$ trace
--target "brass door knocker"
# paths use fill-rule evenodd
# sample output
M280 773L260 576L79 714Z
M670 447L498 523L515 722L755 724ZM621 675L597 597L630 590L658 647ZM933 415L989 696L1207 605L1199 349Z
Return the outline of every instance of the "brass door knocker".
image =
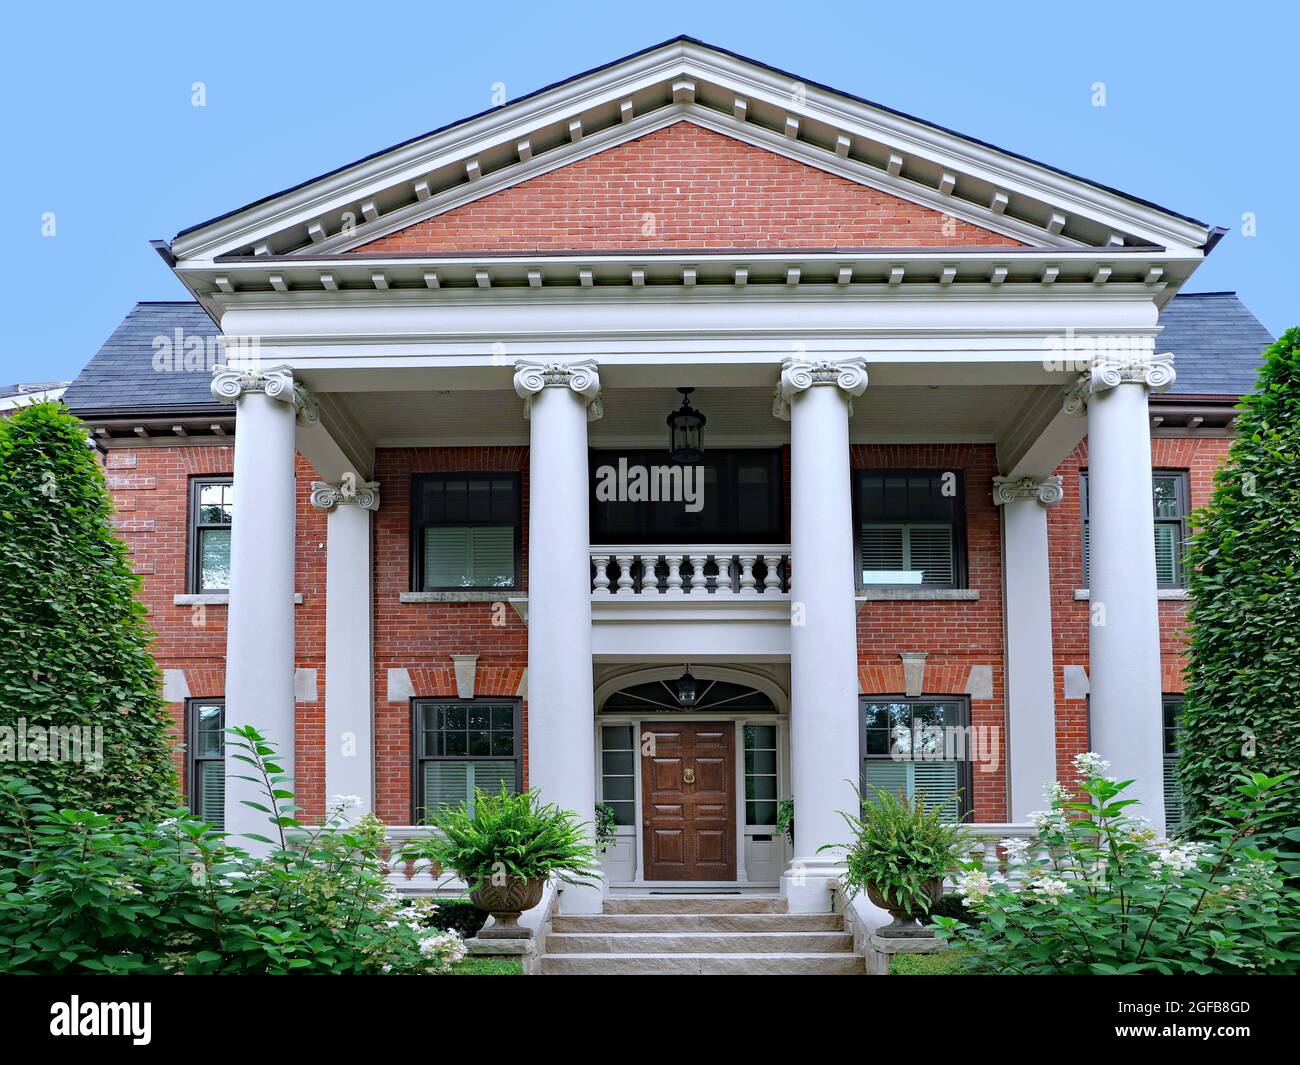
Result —
M695 781L695 772L693 767L689 767L684 770L684 775L683 779L685 784L693 784Z

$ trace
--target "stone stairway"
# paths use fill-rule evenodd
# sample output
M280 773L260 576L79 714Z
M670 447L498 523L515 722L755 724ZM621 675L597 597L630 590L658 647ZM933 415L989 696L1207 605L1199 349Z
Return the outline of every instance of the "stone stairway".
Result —
M587 916L553 916L538 969L541 975L848 975L865 973L865 958L853 952L852 938L839 914L789 914L785 900L775 895L629 895L607 899L602 914Z

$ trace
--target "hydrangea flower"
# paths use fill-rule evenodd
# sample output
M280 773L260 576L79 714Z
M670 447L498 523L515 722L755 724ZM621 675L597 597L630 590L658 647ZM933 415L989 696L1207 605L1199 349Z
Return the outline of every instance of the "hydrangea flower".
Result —
M1024 861L1027 857L1032 844L1032 840L1021 837L1011 837L1001 840L1000 844L1009 863L1018 863Z
M1194 842L1178 844L1170 844L1158 850L1154 864L1157 871L1168 872L1178 876L1195 869L1203 849L1202 845Z
M1072 886L1064 880L1054 877L1045 877L1035 883L1031 889L1033 893L1043 898L1055 901L1072 891Z
M1073 764L1076 771L1081 778L1086 779L1101 776L1104 770L1110 767L1110 762L1101 758L1096 752L1085 752L1074 757Z

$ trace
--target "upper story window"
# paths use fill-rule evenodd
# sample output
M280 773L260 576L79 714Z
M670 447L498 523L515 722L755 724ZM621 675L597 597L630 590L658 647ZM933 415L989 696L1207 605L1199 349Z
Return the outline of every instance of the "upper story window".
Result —
M1158 588L1180 588L1186 585L1184 552L1189 530L1189 518L1190 510L1187 471L1157 470L1153 472L1153 509L1157 583ZM1083 524L1083 579L1086 587L1089 583L1089 544L1088 471L1081 471L1081 508Z
M965 534L963 478L960 471L926 470L854 470L854 495L858 584L863 587L886 585L917 585L957 588L965 585Z
M522 531L520 474L508 472L484 473L414 474L412 489L412 557L413 589L419 591L460 590L518 590L521 586Z
M226 592L230 587L231 531L233 512L233 486L231 476L193 478L190 485L189 536L191 555L189 570L189 592L194 593Z
M224 762L225 719L224 699L190 699L187 703L187 718L188 788L190 808L194 816L218 829L224 828L225 769Z
M783 468L780 448L731 449L710 448L690 471L672 464L665 450L648 449L591 450L590 455L591 489L591 543L598 545L712 545L716 544L779 545L786 541Z

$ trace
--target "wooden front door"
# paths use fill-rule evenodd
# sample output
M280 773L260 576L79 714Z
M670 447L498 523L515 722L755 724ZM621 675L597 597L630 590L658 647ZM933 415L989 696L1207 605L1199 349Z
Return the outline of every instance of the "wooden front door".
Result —
M641 732L645 879L653 881L674 880L728 881L736 879L735 780L735 725L730 722L686 722L682 723L644 723Z

